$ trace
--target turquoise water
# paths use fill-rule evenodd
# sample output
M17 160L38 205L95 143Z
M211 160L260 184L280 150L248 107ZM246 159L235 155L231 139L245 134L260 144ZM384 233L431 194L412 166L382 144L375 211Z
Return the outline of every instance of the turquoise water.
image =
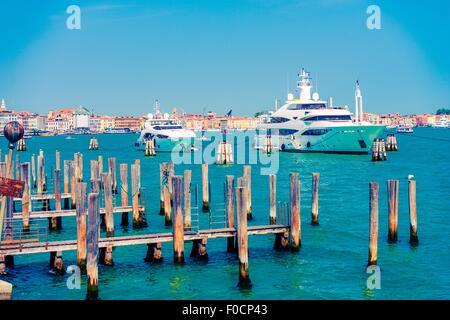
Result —
M113 267L99 266L99 291L102 299L450 299L450 169L450 130L417 129L413 135L398 135L399 151L388 153L388 162L370 162L370 156L304 154L279 154L280 167L277 177L278 201L288 201L290 171L299 171L301 180L302 249L297 253L273 251L273 235L249 237L249 265L253 289L241 291L238 287L238 263L235 255L226 253L226 239L208 240L209 261L201 262L189 258L191 243L185 243L186 264L181 266L172 264L172 243L163 244L164 262L156 266L143 261L147 249L145 245L115 248L113 255L115 263ZM105 160L109 156L117 156L117 164L140 158L149 227L142 230L122 229L118 214L115 219L116 235L170 231L171 227L164 227L164 217L159 215L159 162L170 160L170 155L159 153L156 158L145 158L142 152L136 152L132 146L136 135L99 135L100 150L88 152L89 136L74 136L74 140L66 140L63 136L34 138L27 141L28 152L20 153L21 160L26 161L41 148L45 151L47 175L54 163L55 148L60 150L62 159L72 158L75 151L84 152L85 177L89 177L88 161L102 154ZM15 256L15 266L3 279L14 284L13 299L85 299L86 277L82 275L81 290L69 290L66 285L68 275L58 276L49 273L48 254ZM380 183L378 264L381 269L381 290L366 290L366 267L368 251L368 183L376 180ZM252 172L252 194L253 220L250 225L268 224L268 177L259 174L259 166L254 164ZM400 179L399 216L399 241L395 244L387 244L387 214L386 179ZM222 187L226 175L241 176L243 166L235 164L231 166L209 166L215 214L220 214L223 191ZM409 223L407 181L408 174L413 174L417 181L417 199L419 246L412 249L409 243ZM319 226L310 226L311 196L311 172L320 172ZM62 232L50 234L52 239L75 239L74 218L64 218ZM177 174L190 167L193 171L193 184L201 182L200 166L178 165L175 170ZM65 267L75 263L75 252L63 252ZM207 226L208 218L206 213L200 213L202 225Z

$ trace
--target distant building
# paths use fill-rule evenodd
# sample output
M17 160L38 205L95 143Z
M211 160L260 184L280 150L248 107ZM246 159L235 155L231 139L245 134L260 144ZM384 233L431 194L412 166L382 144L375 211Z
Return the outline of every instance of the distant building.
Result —
M90 126L90 113L88 109L84 107L80 106L73 114L74 124L74 128L89 128Z
M139 130L141 127L141 122L140 117L128 116L118 116L114 117L114 123L113 127L116 128L128 128L131 130Z

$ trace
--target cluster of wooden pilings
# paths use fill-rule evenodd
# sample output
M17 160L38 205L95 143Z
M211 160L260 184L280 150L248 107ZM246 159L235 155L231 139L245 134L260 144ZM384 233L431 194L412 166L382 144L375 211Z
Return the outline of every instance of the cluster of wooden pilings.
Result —
M274 150L272 140L272 136L273 135L269 134L264 137L263 147L262 145L262 151L267 154L270 154L274 152Z
M379 188L379 184L376 182L370 182L369 187L370 192L369 215L369 226L370 230L369 243L369 250L368 265L376 265L378 257L378 210L379 206L378 202ZM398 238L398 212L399 180L387 180L388 206L388 242L393 243L397 242ZM412 246L416 246L419 242L418 238L417 225L416 194L416 181L412 179L408 179L408 186L409 211L410 221L410 239L409 241Z
M20 139L17 143L17 148L16 146L17 151L22 151L20 152L26 151L26 146L25 139L24 138Z
M149 139L145 141L145 156L156 156L155 144L155 140L153 139Z
M6 204L5 213L5 224L13 226L13 220L22 220L22 227L17 230L10 230L11 237L3 237L12 245L30 241L30 234L35 234L33 227L33 219L48 219L48 230L62 230L62 217L76 217L77 225L77 233L82 232L86 213L84 206L86 198L87 183L83 180L83 155L75 152L73 160L64 160L64 172L63 189L61 185L60 153L56 151L56 161L53 176L53 193L48 193L45 169L45 159L44 152L40 149L36 169L35 164L35 154L31 158L31 162L20 163L18 157L16 161L16 178L24 182L24 189L22 198L3 197L3 201L10 201L11 205ZM128 163L120 164L121 198L121 206L113 208L113 194L118 194L115 157L108 158L108 171L103 172L103 159L100 155L98 160L90 160L90 175L89 184L91 192L99 193L103 195L105 206L99 209L102 217L102 224L105 228L108 236L114 235L114 223L113 214L122 213L121 225L128 225L128 213L132 212L133 227L140 228L147 225L143 206L139 205L139 200L141 191L140 184L140 161L136 160L131 166L131 188L129 192L128 181ZM0 163L0 176L14 178L14 160L7 157L7 163ZM54 251L51 256L50 265L57 273L62 271L61 252ZM4 272L4 268L13 265L12 256L2 256L7 263L2 265L2 259L0 259L0 272ZM22 203L21 212L14 212L13 207L16 202ZM42 209L37 211L33 210L33 203L37 203ZM110 261L107 249L105 262ZM8 164L11 166L12 170L7 170ZM36 233L37 241L41 235ZM78 257L81 265L83 258ZM54 208L51 207L51 199L54 204ZM131 197L131 207L128 202ZM61 208L64 200L64 209ZM2 245L6 244L3 240Z
M396 138L395 134L388 134L386 137L386 151L398 151L397 139Z
M386 161L387 159L386 147L384 139L380 138L375 138L377 139L374 139L372 147L372 161Z
M90 140L89 145L89 150L99 150L99 143L96 137L92 137Z
M234 164L233 149L231 143L227 141L224 138L224 140L220 142L217 148L216 153L216 159L215 163L218 165Z

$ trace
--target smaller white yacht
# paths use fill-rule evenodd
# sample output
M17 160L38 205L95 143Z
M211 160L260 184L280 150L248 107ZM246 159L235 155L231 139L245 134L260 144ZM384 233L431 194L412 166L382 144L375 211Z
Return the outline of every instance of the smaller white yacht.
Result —
M396 132L399 133L413 133L414 131L412 126L404 125L401 125L397 126Z
M163 115L159 114L148 114L147 119L144 124L144 126L136 143L136 147L141 148L145 148L145 142L148 140L154 140L156 152L177 152L194 151L195 150L194 140L196 136L195 132L192 130L184 128L179 120L175 119L169 117L167 113Z

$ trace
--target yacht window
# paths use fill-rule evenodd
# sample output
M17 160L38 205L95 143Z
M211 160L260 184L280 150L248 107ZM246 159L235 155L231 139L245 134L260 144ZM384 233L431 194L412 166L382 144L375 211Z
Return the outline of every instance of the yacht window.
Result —
M302 133L302 135L311 136L318 136L323 135L330 131L330 129L310 129Z
M291 120L290 119L282 117L271 117L271 123L282 123L286 122Z
M295 133L299 131L298 130L290 129L279 129L278 132L279 135L290 135Z
M304 121L325 121L344 120L351 120L351 116L349 115L325 115L321 116L315 116L308 118L304 119Z
M288 110L297 110L314 109L321 109L326 108L326 105L322 103L318 103L320 104L292 104L287 107Z

